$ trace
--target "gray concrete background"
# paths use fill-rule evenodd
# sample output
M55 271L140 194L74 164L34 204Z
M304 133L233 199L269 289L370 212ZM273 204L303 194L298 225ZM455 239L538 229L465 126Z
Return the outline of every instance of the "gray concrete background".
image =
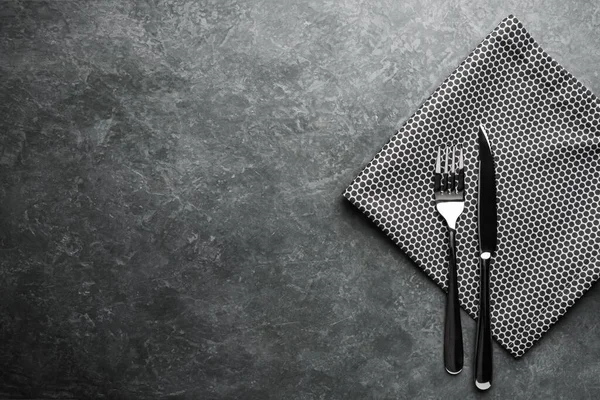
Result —
M495 388L481 396L472 385L473 323L463 312L467 367L457 378L445 374L442 363L443 294L385 236L341 198L341 192L395 130L501 19L513 12L547 52L596 93L600 93L600 4L593 1L284 1L159 1L125 1L1 1L0 13L0 398L214 399L465 399L483 396L492 399L594 399L600 397L600 291L594 288L521 360L495 346Z

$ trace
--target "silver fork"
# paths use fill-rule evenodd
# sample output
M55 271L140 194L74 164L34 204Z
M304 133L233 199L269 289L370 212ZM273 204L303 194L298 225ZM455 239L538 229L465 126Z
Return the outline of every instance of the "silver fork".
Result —
M434 179L435 204L438 211L444 218L449 228L449 237L450 257L448 269L448 293L446 309L444 337L444 362L446 371L451 374L457 374L462 371L464 358L463 353L462 333L458 292L456 258L456 224L457 220L464 210L464 202L465 198L463 154L462 148L460 148L458 171L456 167L456 147L452 146L451 151L452 164L449 172L449 149L445 148L444 154L445 160L444 170L442 174L441 155L441 150L438 148Z

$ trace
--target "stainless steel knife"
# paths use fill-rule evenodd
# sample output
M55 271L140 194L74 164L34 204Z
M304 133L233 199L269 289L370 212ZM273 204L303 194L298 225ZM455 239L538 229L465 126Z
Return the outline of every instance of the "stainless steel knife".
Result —
M494 159L485 128L481 124L478 136L479 148L478 207L478 224L480 267L480 284L479 313L477 323L476 345L475 368L475 384L478 389L483 390L490 389L492 382L492 351L489 301L490 297L489 275L492 258L496 249L497 235L496 183L495 178Z

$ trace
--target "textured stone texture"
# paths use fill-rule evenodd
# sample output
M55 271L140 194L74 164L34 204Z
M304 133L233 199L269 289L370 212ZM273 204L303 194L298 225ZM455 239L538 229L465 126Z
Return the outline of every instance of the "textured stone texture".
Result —
M595 93L600 93L600 6L597 2L533 1L484 2L450 1L212 1L0 2L0 397L23 398L315 399L476 398L471 369L474 323L463 313L467 367L457 378L445 374L442 362L443 294L375 227L341 197L341 192L395 130L501 19L514 12L544 49ZM596 398L600 396L599 291L594 288L522 359L517 361L495 345L495 385L489 398Z

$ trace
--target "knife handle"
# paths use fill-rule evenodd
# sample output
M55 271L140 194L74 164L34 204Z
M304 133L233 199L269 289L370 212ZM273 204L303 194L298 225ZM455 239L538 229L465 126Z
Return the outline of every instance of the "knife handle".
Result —
M446 371L450 374L454 375L460 373L463 367L464 356L463 351L462 331L460 315L460 308L458 294L457 269L456 261L457 257L456 248L456 230L449 228L449 236L450 258L448 272L448 293L446 307L444 338L444 362Z
M480 258L480 287L479 314L477 322L476 350L475 363L475 384L478 389L483 390L491 388L493 367L492 363L493 355L491 339L490 313L489 300L490 295L489 280L489 273L491 257L486 258Z

